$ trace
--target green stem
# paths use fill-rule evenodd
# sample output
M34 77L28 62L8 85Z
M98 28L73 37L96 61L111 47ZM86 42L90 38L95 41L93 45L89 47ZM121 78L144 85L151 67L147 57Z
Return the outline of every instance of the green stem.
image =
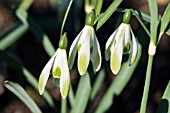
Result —
M150 83L151 76L152 66L154 56L150 55L149 56L148 65L147 66L147 70L145 82L144 90L141 104L140 113L146 113L146 109L148 96Z
M67 97L66 99L62 99L61 104L62 104L61 107L61 113L66 113L67 107Z
M33 1L34 0L23 0L19 7L20 8L27 10L28 10L31 5L32 5Z
M69 4L66 11L62 25L60 35L60 39L62 37L63 33L64 26L69 12L70 10L70 8L72 4L73 0L70 0Z

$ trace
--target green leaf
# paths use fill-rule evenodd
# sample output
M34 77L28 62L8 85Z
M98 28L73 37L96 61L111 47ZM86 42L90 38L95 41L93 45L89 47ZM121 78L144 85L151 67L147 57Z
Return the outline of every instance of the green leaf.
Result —
M11 82L12 81L5 81L4 84L4 86L17 96L20 100L21 99L30 110L32 113L42 113L38 106L36 104L30 97L26 92L19 84Z
M13 55L13 56L10 54L3 51L0 51L0 59L5 62L11 67L16 70L19 74L25 76L26 80L37 90L38 90L38 82L36 78L23 66L22 66L17 57ZM49 105L51 107L57 110L57 108L56 108L54 103L51 97L46 90L43 94L44 95L42 95Z
M34 0L22 0L21 4L20 4L19 8L21 8L25 10L28 10L31 5L32 5L33 1Z
M161 101L159 105L159 107L157 113L170 113L170 80L167 86L167 88L166 88Z
M4 36L2 40L0 40L0 50L4 50L8 48L13 45L16 41L20 39L24 33L28 30L28 26L22 25L20 26L19 27L15 29L7 35L5 37Z
M49 56L51 56L55 53L55 49L52 44L49 38L48 37L42 30L38 25L32 18L32 17L29 16L28 19L28 24L29 22L31 32L33 33L37 41L41 44L42 44L45 50Z
M96 0L95 6L93 7L95 7L95 11L97 16L100 14L103 2L103 0Z
M111 85L103 97L96 109L95 113L103 113L107 111L110 107L112 105L114 96L117 95L117 96L120 95L120 94L125 87L129 81L139 61L141 56L142 51L141 49L141 45L138 44L138 52L136 60L131 66L129 66L129 62L130 58L124 63L123 64L120 71L113 82L112 83Z
M99 91L104 81L105 73L104 69L101 69L98 74L98 75L95 76L97 77L94 84L92 88L90 99L93 100Z
M112 3L102 15L99 19L98 21L96 30L98 30L109 18L120 4L123 0L114 0Z
M170 2L165 10L161 20L160 32L159 37L159 41L162 35L165 31L165 30L167 27L170 21Z
M150 13L151 17L150 34L151 32L151 42L152 40L155 45L156 45L157 41L157 30L159 21L158 18L158 10L157 1L155 0L148 0Z
M75 100L74 94L71 83L70 85L68 98L71 106L71 108L74 104Z
M81 76L78 86L78 88L76 92L76 95L74 104L72 108L71 113L85 113L85 109L87 105L90 95L91 87L89 75L86 71L85 75Z
M167 32L165 33L170 36L170 27Z
M29 27L26 19L27 17L27 12L22 9L17 9L15 13L16 13L16 15L22 24L18 26L16 26L18 27L11 30L13 31L9 32L7 30L8 34L6 35L4 35L6 36L2 38L1 36L0 40L1 38L0 43L0 50L4 50L8 48L14 44L17 40L19 40L28 29Z

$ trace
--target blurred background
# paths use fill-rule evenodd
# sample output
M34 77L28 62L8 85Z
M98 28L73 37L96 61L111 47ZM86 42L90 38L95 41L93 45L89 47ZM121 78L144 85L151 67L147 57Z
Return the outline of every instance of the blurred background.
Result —
M30 113L26 106L11 92L4 88L3 84L5 80L9 80L14 81L18 83L22 86L38 105L42 109L43 113L54 113L54 110L51 109L45 101L31 85L27 81L24 76L19 75L16 70L12 68L4 61L0 58L0 113ZM28 10L28 14L43 31L49 38L56 50L58 47L58 43L60 36L60 32L61 26L67 6L68 6L69 0L35 0L31 6ZM144 84L147 62L148 55L147 52L147 48L149 39L145 33L144 36L141 40L142 40L144 44L142 50L142 56L140 61L132 77L125 88L121 94L115 98L113 104L107 113L139 113ZM162 96L167 84L170 79L170 37L165 34L162 37L157 49L156 55L154 59L152 74L149 97L147 111L147 113L154 113L156 112ZM21 62L23 66L24 66L38 79L41 71L44 66L50 58L44 49L41 43L37 42L34 35L31 30L27 30L13 45L3 51L17 56L17 60ZM111 83L116 76L112 74L109 67L109 62L104 61L104 52L105 44L108 38L113 32L121 22L122 14L117 12L115 12L109 19L96 33L101 47L103 60L102 62L102 66L107 66L106 71L105 80L95 100L93 101L89 110L93 113L94 110ZM74 0L73 4L69 13L64 30L67 34L68 38L68 50L74 39L84 26L85 22L84 1L82 0ZM22 0L0 0L0 41L4 37L6 32L22 24L15 14L17 8ZM124 0L119 7L122 8L132 8L143 12L149 14L148 4L147 0ZM51 77L50 77L46 88L54 100L56 105L60 108L61 96L59 90L59 88L54 85ZM77 84L79 79L79 75L77 71L76 62L74 67L71 71L71 82L74 90L76 90ZM170 1L168 0L157 0L159 11L160 16L162 15L167 5ZM136 36L138 31L142 28L136 18L132 18L131 23L130 23ZM104 12L113 0L104 0L103 3L102 12ZM68 106L67 110L70 111L70 106Z

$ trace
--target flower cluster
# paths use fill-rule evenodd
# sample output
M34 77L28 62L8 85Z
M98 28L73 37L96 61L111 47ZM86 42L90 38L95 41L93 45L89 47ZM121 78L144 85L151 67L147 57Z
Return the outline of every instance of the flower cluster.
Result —
M43 92L49 76L51 71L54 78L60 78L60 91L63 98L65 98L67 95L69 89L70 79L69 68L71 69L74 63L75 58L78 51L78 58L77 65L80 75L84 75L87 70L87 69L91 60L93 66L94 72L96 72L100 69L102 60L100 46L95 33L93 26L95 19L95 13L93 10L88 16L86 20L86 24L82 30L77 36L73 42L71 46L69 51L68 62L67 61L66 46L67 48L67 39L65 35L61 39L59 45L59 47L55 53L52 57L48 62L42 71L39 80L39 91L41 95ZM111 59L110 62L110 66L111 70L114 74L118 73L121 67L122 58L124 53L125 54L130 53L130 64L131 64L135 61L137 54L137 48L138 50L137 42L129 24L131 13L129 9L124 15L123 20L123 22L109 38L107 42L106 41L105 52L105 59L107 60Z

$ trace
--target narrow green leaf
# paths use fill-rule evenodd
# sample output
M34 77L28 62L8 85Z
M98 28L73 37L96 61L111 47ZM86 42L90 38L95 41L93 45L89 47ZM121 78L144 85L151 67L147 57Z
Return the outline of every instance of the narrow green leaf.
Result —
M167 32L165 33L170 36L170 27Z
M55 49L52 44L50 40L46 34L45 33L44 34L42 30L34 20L29 16L28 19L28 24L29 22L31 32L35 35L36 40L41 44L42 44L45 50L49 56L51 56L55 53Z
M75 100L74 94L71 83L70 86L69 93L68 97L71 107L73 107Z
M104 81L105 73L104 69L101 69L99 73L97 73L99 74L95 76L98 77L96 79L93 87L92 88L90 99L93 100L99 91Z
M20 100L21 99L30 110L32 113L42 113L38 106L36 104L30 97L26 92L19 84L11 82L12 81L5 81L4 84L4 86L17 96Z
M96 0L95 6L93 7L95 7L95 11L97 16L100 14L103 2L103 0Z
M18 28L12 29L14 30L8 33L10 34L8 34L4 37L1 39L0 44L0 49L3 50L4 50L11 46L18 40L19 40L28 29L29 27L26 19L28 14L27 13L25 10L21 9L17 9L15 13L16 13L16 15L18 18L22 23L22 25L18 26L16 27Z
M21 4L20 4L19 8L21 8L25 10L28 10L31 5L32 5L33 1L34 0L22 0Z
M12 68L16 70L19 74L25 76L26 80L37 90L38 90L38 82L36 78L23 66L22 65L19 61L17 57L13 55L13 56L10 54L3 51L0 51L0 59L5 62ZM51 107L57 110L57 108L56 108L54 103L51 97L48 93L49 92L45 91L42 96L44 97L44 98L50 106Z
M160 32L159 37L159 41L162 35L165 31L165 30L167 27L170 21L170 2L165 10L161 20Z
M155 0L148 0L150 13L151 17L151 26L150 27L151 39L156 46L157 40L157 30L159 21L158 18L158 10L157 1Z
M102 15L99 19L98 21L96 30L98 30L109 18L120 4L123 0L114 0L110 6L108 8Z
M124 63L123 64L120 71L113 82L112 83L111 85L103 97L96 109L95 113L103 113L107 111L109 109L113 102L114 95L120 95L120 94L125 87L129 81L138 63L140 59L142 50L141 49L141 45L138 44L138 54L135 62L130 66L129 67L129 62L130 58Z
M166 89L165 90L164 94L160 103L159 106L157 113L170 113L170 80L169 82Z
M15 29L7 35L5 37L4 36L2 40L0 40L0 50L4 50L10 47L11 46L22 37L24 33L28 30L28 26L23 25L19 26L19 27Z
M81 76L78 86L78 88L76 92L76 95L74 104L72 108L71 113L85 113L85 109L87 105L90 95L91 87L89 75L86 71L85 75Z

